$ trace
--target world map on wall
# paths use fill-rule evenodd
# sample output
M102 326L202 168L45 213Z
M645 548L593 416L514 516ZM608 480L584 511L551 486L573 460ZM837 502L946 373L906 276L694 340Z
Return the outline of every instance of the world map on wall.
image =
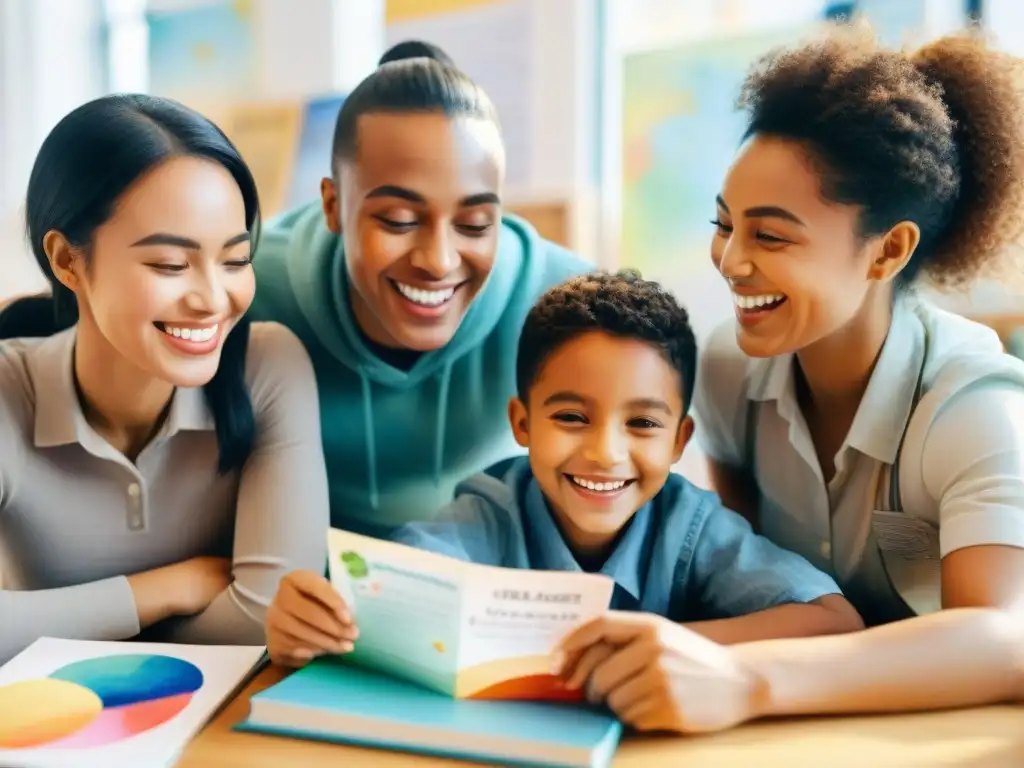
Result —
M692 265L693 257L706 258L715 196L720 190L721 181L737 150L744 126L744 115L735 108L740 88L748 67L771 48L801 39L809 31L788 29L767 34L705 41L684 47L639 53L625 58L623 77L623 256L632 266L677 269Z
M716 199L723 178L737 150L745 127L744 116L735 106L747 69L768 50L803 39L817 27L801 25L755 35L708 40L664 50L646 51L625 57L623 73L623 181L621 263L666 284L688 308L699 336L732 312L724 282L710 266L709 253Z

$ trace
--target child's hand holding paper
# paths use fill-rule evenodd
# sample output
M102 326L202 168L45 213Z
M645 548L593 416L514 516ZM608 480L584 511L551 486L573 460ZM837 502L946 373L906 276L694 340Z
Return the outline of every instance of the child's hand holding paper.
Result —
M347 653L352 650L359 633L354 618L345 601L325 578L311 571L293 571L284 577L267 615L267 648L273 662L286 666L301 667L318 655Z
M576 572L547 572L480 565L403 545L331 529L328 537L329 561L332 584L360 625L361 635L357 648L346 661L411 681L456 698L559 700L580 698L578 691L567 691L549 670L548 655L559 638L578 623L606 612L614 585L605 575Z

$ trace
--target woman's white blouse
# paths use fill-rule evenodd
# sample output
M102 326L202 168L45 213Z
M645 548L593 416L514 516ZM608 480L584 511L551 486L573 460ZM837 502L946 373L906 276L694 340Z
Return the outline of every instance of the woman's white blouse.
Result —
M808 429L795 398L793 354L764 359L749 358L738 349L733 322L717 328L708 341L699 366L695 395L698 440L706 456L719 462L752 470L761 491L760 523L762 532L778 544L797 552L835 578L870 623L938 609L942 603L939 582L941 558L956 550L977 545L1024 546L1024 363L1004 353L997 336L990 329L910 297L896 303L892 326L847 437L835 457L836 475L825 485ZM887 503L890 470L899 450L899 509ZM923 395L918 402L914 394L920 379Z

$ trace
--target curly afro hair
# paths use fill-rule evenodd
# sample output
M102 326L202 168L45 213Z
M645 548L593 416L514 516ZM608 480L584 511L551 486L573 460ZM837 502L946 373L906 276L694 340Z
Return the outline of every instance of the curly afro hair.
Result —
M900 221L914 221L922 232L919 247L899 278L904 287L922 272L940 287L956 287L1000 265L1009 245L1018 245L1024 229L1024 90L1020 59L991 49L976 31L944 37L913 51L884 50L864 23L831 28L822 38L794 48L775 49L754 65L746 77L738 105L749 114L747 136L768 135L799 142L822 177L822 194L828 200L861 208L860 233L864 238L881 234Z
M689 407L697 365L696 341L686 311L666 289L656 282L645 280L635 270L625 270L615 274L595 272L572 278L546 292L536 303L526 317L519 341L516 368L518 396L527 403L528 392L550 355L573 339L591 332L601 332L620 338L642 341L657 347L671 366L679 373L685 414Z

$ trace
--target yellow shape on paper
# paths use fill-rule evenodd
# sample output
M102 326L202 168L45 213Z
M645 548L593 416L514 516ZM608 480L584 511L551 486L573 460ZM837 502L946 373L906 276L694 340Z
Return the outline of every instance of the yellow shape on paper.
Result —
M435 641L431 644L437 652L441 653L445 653L445 646L443 642L439 641Z
M0 687L0 748L21 748L38 746L67 737L88 725L100 715L103 709L102 699L92 690L71 682L46 678L15 683Z
M446 13L462 11L478 7L498 4L506 0L386 0L385 12L386 16L386 23L390 24L439 15Z

